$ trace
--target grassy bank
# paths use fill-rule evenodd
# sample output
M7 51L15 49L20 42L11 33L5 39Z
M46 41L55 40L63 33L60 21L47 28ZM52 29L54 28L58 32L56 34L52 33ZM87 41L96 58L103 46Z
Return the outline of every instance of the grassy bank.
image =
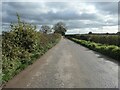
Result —
M99 52L112 58L118 60L120 60L120 47L113 45L109 45L97 43L89 41L76 39L77 38L68 38L71 40L86 47L92 50Z

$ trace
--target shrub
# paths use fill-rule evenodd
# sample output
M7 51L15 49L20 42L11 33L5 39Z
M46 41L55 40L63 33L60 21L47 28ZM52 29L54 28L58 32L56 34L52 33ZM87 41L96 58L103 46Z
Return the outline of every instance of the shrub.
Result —
M3 74L3 81L7 81L26 67L31 64L40 56L44 54L44 53L58 42L60 38L60 35L58 34L50 34L52 35L43 34L39 32L36 31L36 26L32 25L33 24L26 23L21 21L19 15L18 16L18 23L10 25L11 29L9 32L3 32L2 35L2 54L3 68L2 66Z

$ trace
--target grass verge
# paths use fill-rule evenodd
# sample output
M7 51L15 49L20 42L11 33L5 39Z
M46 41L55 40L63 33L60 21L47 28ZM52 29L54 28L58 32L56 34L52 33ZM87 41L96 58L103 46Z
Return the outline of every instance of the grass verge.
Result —
M114 59L119 60L120 60L120 47L113 45L108 45L97 43L84 40L80 40L75 38L68 38L71 40L86 47L90 49L101 53Z

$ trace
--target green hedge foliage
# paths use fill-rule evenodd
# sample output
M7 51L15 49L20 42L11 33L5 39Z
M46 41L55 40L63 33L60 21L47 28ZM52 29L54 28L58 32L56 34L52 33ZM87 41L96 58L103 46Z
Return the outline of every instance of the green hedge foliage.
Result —
M120 46L120 35L115 34L117 35L108 35L110 34L106 35L94 35L90 34L92 35L87 34L83 35L85 34L81 35L74 35L71 37L84 40L91 41L97 43L105 44L110 45L115 45Z
M84 46L92 50L99 52L112 58L118 60L120 60L120 47L113 45L109 45L97 43L89 41L77 39L75 38L68 38L75 42Z
M3 82L5 82L12 78L15 75L25 68L29 65L33 63L36 59L42 55L49 49L55 45L60 39L61 36L58 34L45 34L38 32L37 33L36 26L35 26L31 24L23 22L21 22L19 15L18 18L18 23L16 24L12 24L10 25L11 29L9 32L3 32L2 35L2 66L3 78Z

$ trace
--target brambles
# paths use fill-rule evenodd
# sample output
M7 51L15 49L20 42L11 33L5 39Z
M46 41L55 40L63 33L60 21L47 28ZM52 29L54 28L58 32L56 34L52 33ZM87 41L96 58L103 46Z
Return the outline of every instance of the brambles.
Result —
M19 15L17 15L18 17L18 23L9 25L11 26L11 30L8 32L3 32L2 35L2 59L3 63L2 67L3 77L3 82L7 81L26 67L34 62L39 56L43 55L46 51L52 47L59 41L60 37L60 35L58 34L43 34L39 32L36 31L36 26L33 25L28 23L22 22Z

